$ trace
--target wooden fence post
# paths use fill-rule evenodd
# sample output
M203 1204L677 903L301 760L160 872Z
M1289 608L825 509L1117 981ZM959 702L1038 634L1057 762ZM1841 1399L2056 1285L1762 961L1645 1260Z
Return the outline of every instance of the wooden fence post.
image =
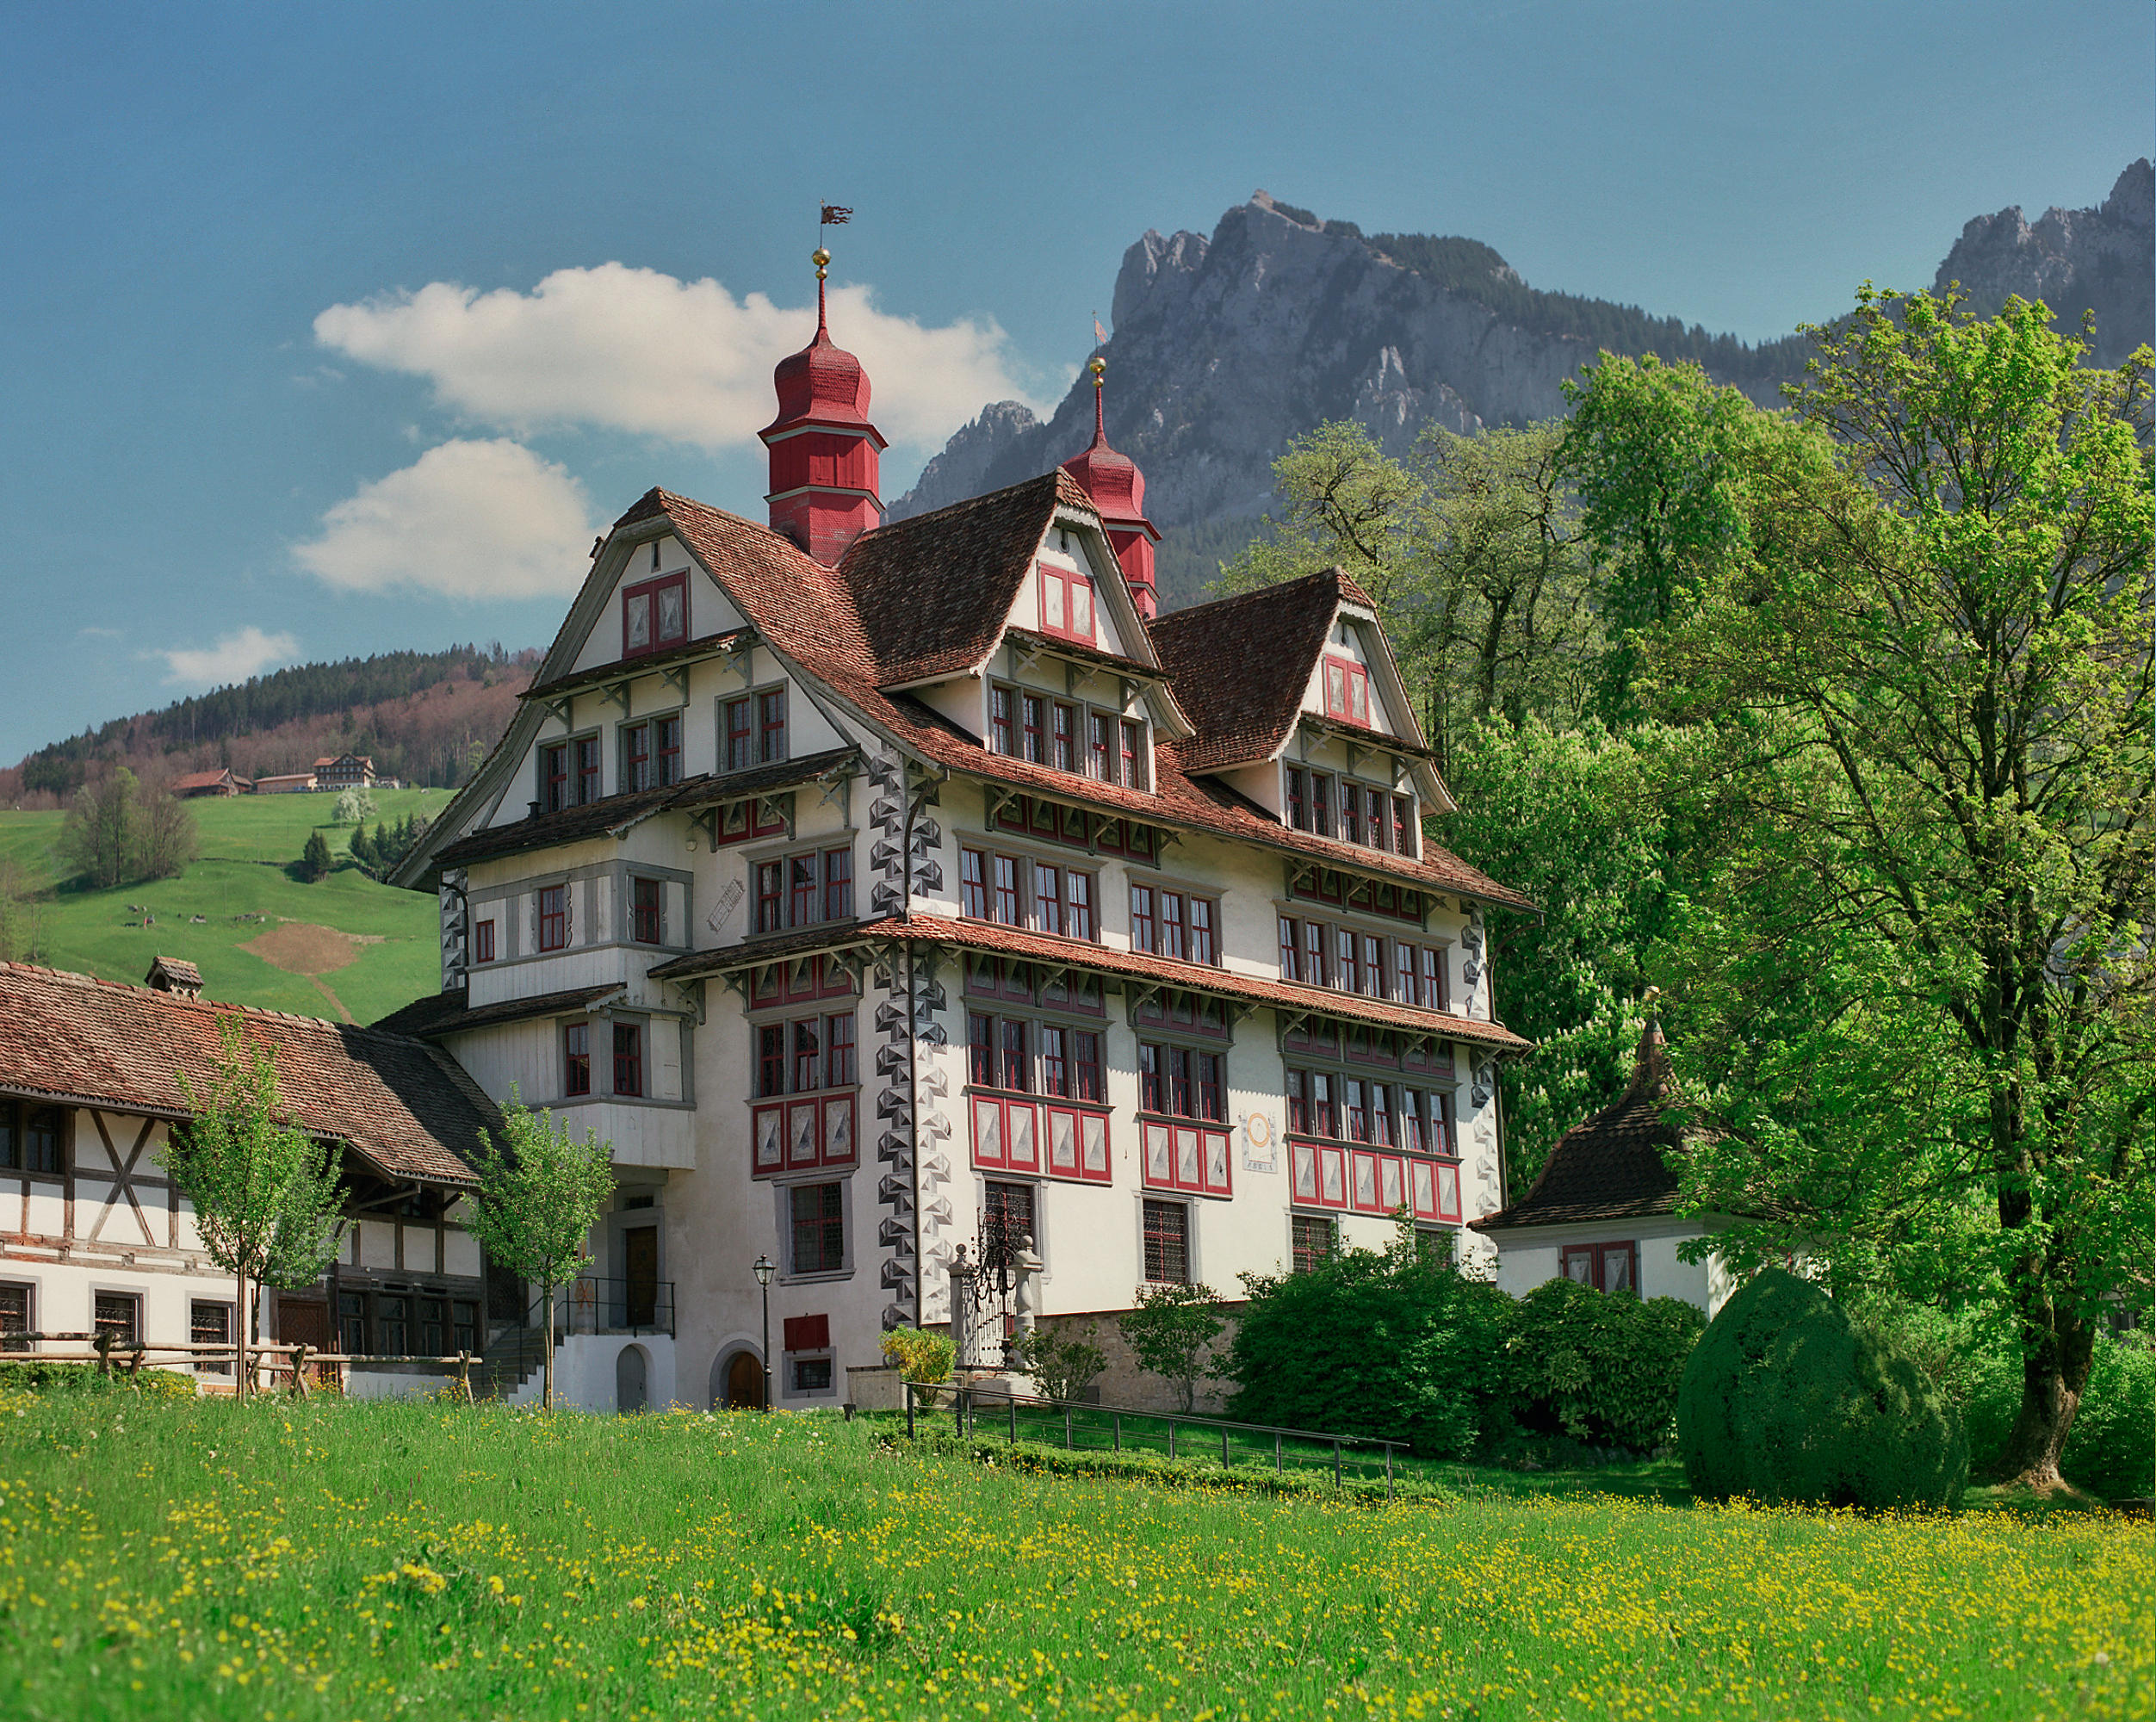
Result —
M308 1397L309 1386L307 1378L307 1360L310 1347L306 1342L298 1342L293 1347L291 1392L293 1397L303 1399Z
M94 1343L98 1354L98 1366L101 1376L109 1377L111 1371L110 1354L113 1335L109 1331L101 1331L96 1336Z
M470 1378L471 1354L468 1348L461 1348L458 1356L460 1384L463 1401L468 1404L474 1403L474 1395Z

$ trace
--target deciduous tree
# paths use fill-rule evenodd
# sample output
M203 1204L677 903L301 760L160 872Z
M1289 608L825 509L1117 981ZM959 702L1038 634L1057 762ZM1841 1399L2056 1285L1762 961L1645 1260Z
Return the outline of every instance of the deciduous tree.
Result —
M554 1296L557 1287L573 1279L584 1262L586 1239L613 1194L610 1143L588 1129L579 1140L549 1110L532 1111L523 1106L512 1083L499 1141L484 1130L475 1163L480 1182L469 1226L488 1256L501 1267L541 1285L544 1310L543 1406L552 1409L554 1388Z

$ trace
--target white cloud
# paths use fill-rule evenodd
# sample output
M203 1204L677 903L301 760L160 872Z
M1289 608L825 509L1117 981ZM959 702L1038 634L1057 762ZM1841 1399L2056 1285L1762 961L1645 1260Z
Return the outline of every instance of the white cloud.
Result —
M485 293L447 282L322 312L313 324L318 341L352 360L429 379L440 402L474 419L524 432L547 426L592 425L718 449L749 443L774 412L771 369L780 357L805 345L814 329L813 310L778 307L759 292L738 300L716 280L684 282L666 274L612 263L554 271L527 294L506 288ZM870 288L847 285L830 293L833 339L861 357L872 384L871 417L893 443L935 446L991 400L1032 399L1014 380L1008 338L995 322L965 319L936 328L877 310Z
M427 450L415 463L370 483L325 513L322 536L294 548L300 564L332 586L368 592L403 587L461 598L524 598L565 595L576 590L588 569L588 551L592 532L583 486L565 469L510 440L453 440Z
M168 667L167 684L203 689L242 682L268 668L293 661L300 655L299 641L289 633L266 634L251 623L226 636L212 647L200 649L165 648L147 655L164 659Z

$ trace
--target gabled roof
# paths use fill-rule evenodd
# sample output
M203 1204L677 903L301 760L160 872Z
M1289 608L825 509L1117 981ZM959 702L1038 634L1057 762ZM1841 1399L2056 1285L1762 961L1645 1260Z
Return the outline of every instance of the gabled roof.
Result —
M1342 601L1369 606L1372 601L1343 571L1335 569L1158 616L1149 625L1153 645L1198 733L1180 751L1185 771L1201 771L1273 758L1291 736L1313 672Z
M345 1144L386 1177L465 1186L475 1181L467 1156L477 1149L481 1129L499 1130L500 1115L455 1062L417 1041L380 1031L100 981L85 976L17 963L0 964L0 1091L177 1118L193 1113L177 1078L182 1072L199 1095L216 1080L220 1019L238 1019L248 1043L273 1053L281 1101L294 1125Z
M1670 1216L1676 1212L1679 1176L1667 1156L1683 1149L1683 1133L1663 1116L1673 1096L1664 1041L1658 1024L1651 1020L1643 1032L1629 1084L1617 1102L1571 1130L1559 1140L1534 1183L1522 1198L1508 1207L1471 1223L1478 1230L1489 1231Z
M602 983L474 1007L468 1004L468 988L460 988L418 999L373 1024L375 1030L430 1041L460 1032L553 1015L564 1015L583 1011L602 999L624 991L624 982Z
M1508 906L1533 907L1532 901L1427 841L1420 861L1292 830L1201 773L1218 763L1190 765L1182 745L1155 730L1153 793L1134 791L1000 755L897 684L972 668L991 653L1038 546L1063 510L1100 518L1077 481L1061 471L860 536L837 568L824 567L772 528L658 488L648 492L616 522L615 534L663 521L725 592L766 647L901 747L945 770L1170 828L1194 830L1292 853L1340 869ZM1248 596L1255 609L1247 646L1227 639L1223 649L1273 661L1268 686L1292 680L1265 625L1267 604L1304 603L1323 616L1309 643L1289 708L1276 719L1285 740L1337 602L1370 608L1368 595L1338 570ZM508 790L506 764L529 745L544 711L528 701L478 773L393 876L396 883L420 884L435 868L474 856L450 835L468 808L489 806ZM627 551L610 537L536 678L542 684L567 675ZM1131 610L1124 644L1158 656L1159 629L1189 625L1166 617L1149 641ZM1231 672L1199 646L1186 660L1195 686ZM1171 680L1163 703L1180 724L1191 721ZM1241 598L1178 616L1200 615L1247 602ZM505 833L536 826L528 820L494 828ZM1375 745L1415 740L1372 735Z
M841 563L841 572L869 635L881 685L900 684L970 671L988 657L1021 589L1059 503L1092 511L1092 503L1076 480L1059 471L878 529L858 537Z

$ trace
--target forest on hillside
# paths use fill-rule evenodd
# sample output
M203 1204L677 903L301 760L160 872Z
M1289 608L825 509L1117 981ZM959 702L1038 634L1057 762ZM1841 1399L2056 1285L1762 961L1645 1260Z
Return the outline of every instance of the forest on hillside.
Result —
M293 666L98 726L39 749L0 774L0 801L22 806L53 805L67 797L98 770L124 765L152 784L190 771L228 767L245 777L305 770L323 755L352 753L372 756L378 774L417 785L452 788L463 782L505 728L541 655L532 648L512 653L496 643L458 646L437 653L401 652Z

